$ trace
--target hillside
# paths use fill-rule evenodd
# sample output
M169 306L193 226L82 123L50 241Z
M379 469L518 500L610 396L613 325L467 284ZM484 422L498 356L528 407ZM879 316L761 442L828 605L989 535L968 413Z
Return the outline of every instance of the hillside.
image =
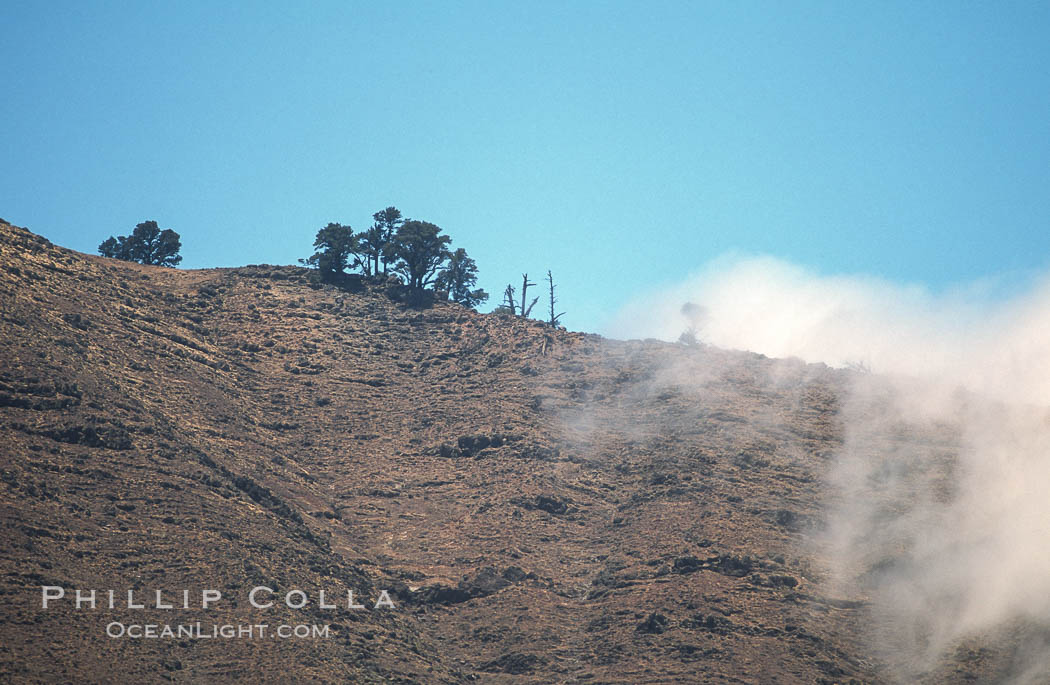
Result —
M363 283L346 290L316 283L307 269L268 266L186 271L116 262L59 248L28 231L3 224L0 228L0 356L0 427L4 444L0 506L4 540L0 562L0 679L9 682L228 681L574 683L821 683L882 682L861 630L866 614L864 598L833 596L825 588L813 532L822 527L826 471L842 436L836 418L846 372L756 355L649 341L622 342L547 328L538 322L481 314L444 302L417 311L384 286ZM107 623L135 622L327 623L336 631L327 639L115 639L106 637ZM125 592L217 588L232 601L206 610L75 609L68 600L42 611L41 585ZM388 588L395 609L321 610L315 594L325 588L371 598ZM258 610L243 601L257 585L308 592L307 608ZM946 682L982 667L979 659L941 674Z

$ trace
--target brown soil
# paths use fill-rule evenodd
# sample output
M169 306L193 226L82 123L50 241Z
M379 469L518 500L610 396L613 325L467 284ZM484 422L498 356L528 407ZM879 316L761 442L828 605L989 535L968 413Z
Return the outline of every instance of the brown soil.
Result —
M813 536L822 526L822 478L841 437L835 419L843 372L699 346L614 341L439 303L416 309L386 285L349 282L340 288L319 284L307 269L267 266L191 271L140 266L71 252L19 228L0 224L0 431L3 435L0 568L0 679L6 682L174 682L809 683L875 682L880 679L860 640L864 601L826 595ZM111 639L104 632L110 621L317 624L334 626L329 639ZM123 592L217 588L226 600L203 610L76 610L68 599L42 611L41 585ZM263 611L247 606L247 592L256 585L308 591L307 608ZM320 610L316 590L342 596L349 587L370 606L381 589L390 590L396 609Z

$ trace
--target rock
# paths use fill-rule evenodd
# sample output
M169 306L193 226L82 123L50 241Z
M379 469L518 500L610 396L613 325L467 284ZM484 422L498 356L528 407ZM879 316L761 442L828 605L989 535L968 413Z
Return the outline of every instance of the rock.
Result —
M672 569L674 573L685 575L698 571L703 567L701 560L694 556L678 557L674 560Z
M739 557L731 555L720 555L714 563L713 570L724 575L735 577L744 577L751 573L753 569L754 563L750 556Z
M522 581L528 577L527 573L517 566L510 566L504 570L502 577L513 583Z
M491 441L488 436L480 435L475 435L471 436L463 436L458 439L458 445L459 449L463 455L469 457L474 455L491 445Z
M666 631L670 622L668 618L660 613L654 612L649 615L644 621L637 626L636 632L648 634L660 634Z
M564 515L570 511L570 504L554 497L543 495L537 495L531 498L516 498L511 502L523 508L530 510L540 510L557 515Z
M798 532L807 526L809 523L808 517L786 509L778 509L773 514L773 519L776 524L792 532Z
M42 429L33 432L63 443L117 450L128 450L133 447L129 432L122 425L89 419L86 423L78 424L70 424Z
M458 587L465 592L472 598L487 596L495 593L511 584L510 581L498 573L494 567L483 567L472 579L462 581Z
M720 616L710 615L705 616L700 613L698 613L684 623L687 627L720 635L726 635L733 631L736 627L732 622L725 618Z
M451 587L441 584L430 585L416 592L408 594L407 600L415 603L452 605L491 595L513 583L506 577L508 569L501 576L494 567L488 566L479 570L473 577L465 578L455 587ZM522 578L526 577L522 569L517 569ZM402 593L408 588L398 588Z
M792 576L788 575L778 575L774 574L769 576L770 584L775 587L788 587L793 588L798 585L798 580Z
M494 660L481 665L480 670L487 672L501 672L511 674L522 674L531 673L537 666L546 664L545 660L537 655L520 653L514 652L510 652Z
M413 602L425 604L439 604L448 605L461 603L472 599L471 595L465 591L457 587L451 587L444 585L439 584L425 587L412 595Z

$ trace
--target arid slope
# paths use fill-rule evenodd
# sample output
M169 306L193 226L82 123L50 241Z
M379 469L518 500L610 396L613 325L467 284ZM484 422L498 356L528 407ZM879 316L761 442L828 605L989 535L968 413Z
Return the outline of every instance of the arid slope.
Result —
M612 341L440 303L420 310L399 302L399 291L379 284L321 285L307 269L267 266L191 271L146 267L71 252L17 227L0 224L0 429L2 433L0 675L4 682L298 680L329 682L847 683L879 681L857 635L864 603L825 595L810 533L821 527L822 479L841 437L835 419L843 372L707 347ZM40 609L40 585L141 591L217 588L240 603L202 611L141 610L135 620L328 623L337 630L328 640L139 640L106 638L106 623L128 620L129 610ZM322 589L394 594L394 610L320 610L313 594ZM311 604L302 611L253 609L242 600L256 584L311 592Z

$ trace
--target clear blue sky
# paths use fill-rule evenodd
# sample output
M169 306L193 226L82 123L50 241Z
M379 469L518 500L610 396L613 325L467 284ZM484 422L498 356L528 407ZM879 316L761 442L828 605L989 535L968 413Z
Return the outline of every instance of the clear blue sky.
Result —
M309 253L314 232L330 220L365 229L375 211L393 203L408 216L436 222L478 261L482 284L497 301L503 284L553 269L571 329L596 330L636 292L679 280L726 251L772 254L826 272L861 272L940 289L994 274L1022 281L1050 265L1050 3L902 2L479 2L475 3L47 2L1 1L0 216L68 247L90 252L108 235L125 233L150 218L182 234L184 268L294 262Z

